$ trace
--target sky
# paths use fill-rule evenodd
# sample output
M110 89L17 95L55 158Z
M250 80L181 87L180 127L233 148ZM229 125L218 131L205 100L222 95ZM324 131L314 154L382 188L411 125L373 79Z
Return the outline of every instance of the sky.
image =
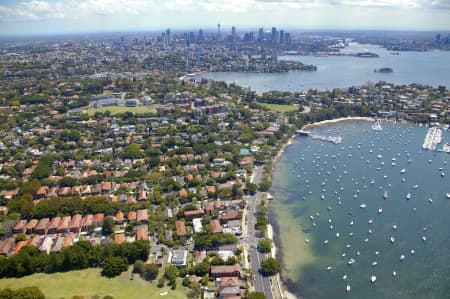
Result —
M168 28L183 29L215 28L219 22L224 30L234 25L238 28L279 27L295 29L363 29L398 30L450 30L450 0L0 0L0 35L22 35L91 32L109 32L159 30Z

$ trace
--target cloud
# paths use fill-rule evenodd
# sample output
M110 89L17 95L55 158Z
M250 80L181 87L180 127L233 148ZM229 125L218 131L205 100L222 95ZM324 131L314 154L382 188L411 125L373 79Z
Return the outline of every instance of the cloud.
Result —
M151 17L157 15L171 17L170 13L192 14L193 19L202 14L219 13L266 13L270 14L276 11L281 12L296 9L323 7L336 7L389 8L427 9L450 10L450 0L229 0L225 1L221 0L22 0L18 2L7 2L10 4L0 4L0 20L4 22L13 21L46 20L54 20L63 19L76 20L94 17Z

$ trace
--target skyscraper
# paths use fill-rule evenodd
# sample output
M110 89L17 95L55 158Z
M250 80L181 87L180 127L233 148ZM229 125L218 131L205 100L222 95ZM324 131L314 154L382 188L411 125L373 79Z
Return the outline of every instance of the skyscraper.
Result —
M276 36L277 38L277 32L276 27L272 27L271 35L271 39L272 43L276 43L277 39Z
M280 36L279 40L280 44L283 44L284 42L284 30L280 30Z
M262 26L260 29L259 27L258 34L258 42L262 42L264 39L264 30Z
M167 28L166 32L167 44L168 45L170 45L172 42L170 35L170 28Z
M236 27L234 26L232 26L232 30L231 37L233 42L236 41Z
M220 40L221 38L221 32L220 28L221 26L219 22L218 27L217 40Z

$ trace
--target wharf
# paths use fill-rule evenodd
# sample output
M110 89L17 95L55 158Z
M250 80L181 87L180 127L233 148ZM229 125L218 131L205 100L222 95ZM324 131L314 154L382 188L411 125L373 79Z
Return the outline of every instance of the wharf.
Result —
M436 127L432 127L428 129L423 146L422 144L423 149L431 150L435 150L437 149L437 145L442 142L442 131L440 128Z

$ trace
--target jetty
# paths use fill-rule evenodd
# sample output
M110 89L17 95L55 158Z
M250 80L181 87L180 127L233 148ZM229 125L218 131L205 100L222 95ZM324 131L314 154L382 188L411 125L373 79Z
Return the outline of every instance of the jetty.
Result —
M422 144L423 149L431 150L435 150L437 149L437 145L442 142L442 131L440 128L436 127L432 127L428 129L423 146Z

